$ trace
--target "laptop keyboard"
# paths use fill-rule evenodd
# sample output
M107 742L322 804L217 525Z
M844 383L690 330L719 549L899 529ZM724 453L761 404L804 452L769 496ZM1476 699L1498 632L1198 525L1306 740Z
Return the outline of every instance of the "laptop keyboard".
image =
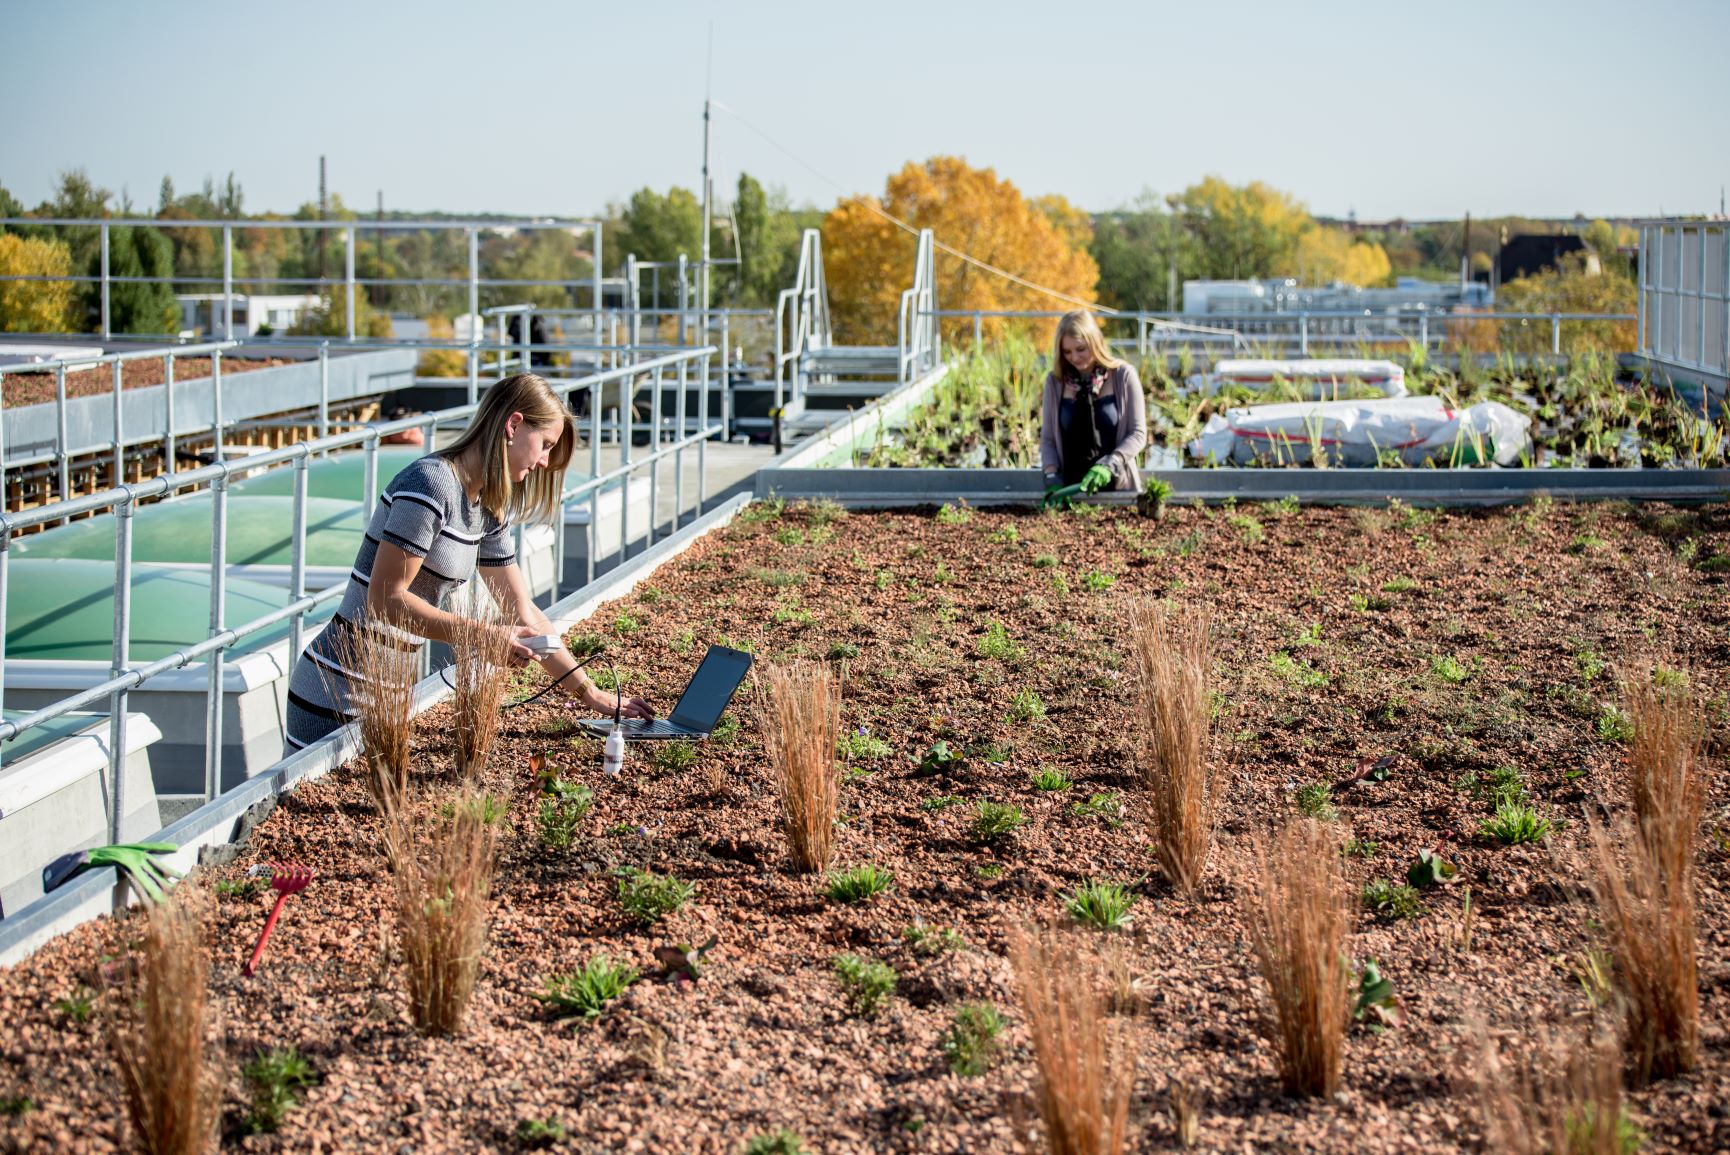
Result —
M681 735L687 732L675 726L665 719L655 719L649 721L635 720L625 728L627 733L648 734Z

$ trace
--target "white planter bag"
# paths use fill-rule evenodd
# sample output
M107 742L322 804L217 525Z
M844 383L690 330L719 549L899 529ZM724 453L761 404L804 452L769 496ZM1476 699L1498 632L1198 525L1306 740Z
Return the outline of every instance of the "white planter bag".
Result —
M1432 462L1439 465L1517 464L1531 448L1527 418L1506 405L1487 401L1462 409L1449 408L1440 397L1428 396L1362 401L1305 402L1238 407L1211 417L1199 436L1187 444L1189 452L1202 462L1218 465L1322 465L1364 467L1396 463L1411 466Z
M1210 374L1192 376L1186 383L1204 395L1211 396L1224 387L1239 386L1265 391L1278 377L1314 400L1338 399L1353 384L1377 390L1386 397L1405 397L1404 368L1392 361L1359 359L1228 359L1217 362Z

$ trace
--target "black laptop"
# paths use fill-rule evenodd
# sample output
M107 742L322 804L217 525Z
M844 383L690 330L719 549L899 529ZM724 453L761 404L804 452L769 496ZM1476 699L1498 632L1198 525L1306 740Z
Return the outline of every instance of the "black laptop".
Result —
M623 719L617 724L628 740L694 740L707 738L732 699L753 661L752 654L712 644L668 717L652 719ZM612 718L582 719L579 724L592 733L604 736L614 725Z

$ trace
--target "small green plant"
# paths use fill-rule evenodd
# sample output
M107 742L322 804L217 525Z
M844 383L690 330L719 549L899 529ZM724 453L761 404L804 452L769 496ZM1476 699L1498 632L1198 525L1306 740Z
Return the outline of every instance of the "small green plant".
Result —
M828 659L832 661L849 660L857 658L861 651L858 645L847 642L839 642L832 645L827 654Z
M695 886L672 875L657 875L649 871L625 867L620 873L617 888L617 895L621 908L641 925L652 925L668 915L677 912L695 895Z
M533 997L547 1005L554 1017L599 1018L610 1002L619 997L639 976L638 969L627 964L614 963L607 954L598 954L589 959L580 970L548 977L543 982L543 989Z
M960 933L953 928L928 928L922 922L916 921L904 930L902 938L915 954L927 957L965 949L966 943Z
M803 584L806 579L804 574L800 572L753 567L748 572L751 577L775 588L784 588Z
M687 770L696 765L698 758L698 753L695 745L688 741L675 741L657 744L657 749L651 759L652 765L660 771L673 772Z
M1576 669L1582 681L1589 682L1601 676L1607 668L1607 664L1601 655L1591 647L1582 647L1575 655Z
M0 1116L21 1116L35 1110L35 1102L27 1096L16 1096L0 1098Z
M985 863L973 867L973 873L979 879L987 881L996 879L1004 873L1004 865L997 863Z
M795 526L786 526L774 532L773 539L777 544L787 547L798 546L804 544L806 540L805 531Z
M1296 513L1300 507L1299 498L1293 493L1275 501L1260 503L1260 509L1270 517L1277 519L1289 516Z
M1599 737L1607 741L1628 742L1634 738L1634 726L1628 716L1619 708L1613 705L1605 705L1599 714L1596 723L1596 731Z
M565 1128L555 1119L539 1120L526 1118L519 1121L515 1132L517 1140L526 1147L533 1149L541 1149L554 1146L565 1141L568 1136Z
M1033 784L1037 790L1054 792L1068 790L1073 786L1073 780L1061 770L1051 766L1042 766L1038 772L1033 776Z
M1058 560L1056 556L1051 554L1039 554L1033 560L1033 565L1037 568L1055 568L1058 564Z
M1130 912L1136 897L1129 887L1120 883L1096 880L1090 880L1064 899L1065 910L1075 919L1099 930L1108 931L1120 929L1133 921Z
M973 1003L958 1007L951 1024L943 1037L942 1046L951 1071L960 1076L969 1077L982 1075L990 1068L998 1053L1000 1036L1005 1026L1005 1019L994 1006L986 1003Z
M848 904L862 902L890 888L893 882L893 874L871 863L853 869L832 873L828 879L825 892L832 901Z
M1053 591L1058 597L1067 597L1071 592L1069 584L1063 573L1059 570L1052 570L1049 576L1049 580Z
M591 791L582 785L559 782L569 793L545 797L541 801L537 817L538 834L541 845L548 850L563 851L571 848L582 820L592 806L593 796Z
M1381 587L1382 591L1388 593L1399 593L1408 592L1416 588L1418 584L1413 578L1401 576L1390 580Z
M1080 580L1081 587L1090 592L1102 592L1111 588L1115 583L1115 577L1096 569L1092 569L1083 574Z
M1348 840L1344 847L1344 853L1349 856L1363 858L1369 858L1374 856L1379 844L1373 840L1362 840L1354 837Z
M889 570L884 569L876 571L874 578L875 587L880 591L888 589L893 582L893 575Z
M273 1133L277 1131L286 1115L300 1103L300 1092L313 1085L316 1079L311 1063L291 1046L285 1048L259 1049L242 1070L251 1092L250 1109L242 1128L249 1133Z
M767 498L754 501L749 504L736 515L736 521L747 524L767 522L780 519L786 508L785 500L777 495L772 495Z
M1290 645L1290 649L1296 649L1317 646L1321 643L1321 626L1319 622L1310 624L1296 634Z
M568 644L568 648L572 655L579 658L590 656L604 651L606 647L605 639L599 634L585 632L575 635Z
M1046 706L1039 694L1031 689L1025 688L1016 692L1011 703L1008 720L1013 723L1023 723L1041 721L1046 718Z
M752 1138L741 1151L741 1155L807 1155L807 1150L801 1137L793 1131L786 1129L780 1129L773 1132L761 1134Z
M1380 920L1388 922L1418 917L1425 911L1416 889L1408 885L1397 885L1384 878L1377 878L1364 885L1362 893L1363 904Z
M1071 808L1071 813L1077 816L1102 818L1114 825L1122 816L1122 805L1115 791L1092 793L1086 801L1074 803Z
M240 879L224 879L217 882L213 888L219 897L240 900L249 899L260 893L264 885L263 879L253 877Z
M621 613L615 617L612 623L612 629L617 633L627 635L635 632L641 628L642 623L629 613Z
M1376 960L1371 959L1364 963L1358 975L1358 986L1353 1012L1354 1020L1368 1023L1370 1031L1378 1033L1387 1028L1401 1025L1405 1020L1405 1014L1392 982L1383 975Z
M1245 545L1256 545L1264 541L1265 535L1262 523L1252 515L1245 513L1228 514L1227 523L1237 531L1240 539Z
M710 741L715 744L724 745L729 744L736 739L740 729L740 723L738 717L730 713L725 713L717 723L710 735Z
M940 560L934 569L931 579L932 583L939 585L948 584L954 581L954 573L948 569L945 562Z
M989 540L996 544L1007 545L1016 545L1020 539L1020 535L1016 527L1012 524L1007 524L991 534Z
M1454 879L1457 873L1457 867L1430 849L1420 849L1416 860L1408 867L1407 880L1413 888L1422 889L1450 882Z
M1506 799L1499 803L1494 816L1480 824L1479 833L1493 839L1503 845L1514 845L1541 841L1553 828L1553 822L1541 816L1528 802Z
M1655 665L1651 673L1653 684L1661 689L1685 689L1688 685L1688 677L1683 671L1662 665Z
M1525 776L1518 768L1507 766L1499 766L1483 775L1468 771L1459 781L1461 788L1475 800L1498 806L1508 802L1521 803L1527 801L1528 793Z
M642 603L652 605L659 602L664 596L662 592L658 587L646 583L637 587L636 596Z
M893 994L897 981L896 972L887 964L847 952L835 958L834 966L843 994L854 1013L866 1018L874 1015Z
M954 806L962 804L964 800L959 797L951 795L943 795L924 800L921 804L921 809L927 812L936 812Z
M802 628L811 624L816 619L811 610L796 602L777 606L772 615L773 622L778 625L790 625L796 628Z
M1307 662L1294 659L1291 654L1283 650L1275 652L1268 661L1274 672L1290 683L1305 688L1319 688L1328 685L1329 680L1326 674L1316 669Z
M1607 544L1604 539L1588 532L1579 535L1574 538L1568 548L1569 552L1576 555L1581 555L1599 550Z
M991 845L1012 833L1024 823L1023 811L1017 806L982 800L978 805L971 829L971 837L974 842L983 845Z
M1469 675L1467 667L1452 655L1438 655L1432 658L1431 672L1438 680L1447 684L1458 684L1464 682Z
M1332 791L1326 783L1309 783L1300 787L1296 793L1295 800L1299 813L1306 817L1328 822L1337 819L1337 811L1332 801Z
M964 505L955 505L945 504L937 511L936 520L939 524L948 525L963 525L969 522L973 512Z
M978 643L977 652L981 657L1006 662L1018 661L1024 655L1024 648L1011 639L1006 629L1000 622L992 621Z
M958 768L965 762L965 755L960 751L950 747L947 741L940 739L932 744L921 757L915 769L916 776L933 776Z
M92 1018L95 1008L95 993L88 988L80 987L70 995L55 1000L53 1006L55 1010L63 1015L71 1022L78 1024L84 1024Z
M855 731L842 736L838 744L840 756L845 760L852 761L879 760L889 756L893 752L889 743L871 734L868 729L861 727Z

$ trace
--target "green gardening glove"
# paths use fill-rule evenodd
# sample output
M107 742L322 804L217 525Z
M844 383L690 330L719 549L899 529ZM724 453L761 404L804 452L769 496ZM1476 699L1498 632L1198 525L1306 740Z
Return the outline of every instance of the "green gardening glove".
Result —
M1040 507L1045 510L1055 509L1066 510L1071 507L1072 500L1082 492L1080 484L1054 487L1047 490Z
M163 902L165 890L173 886L171 879L184 878L184 873L154 860L151 856L175 852L180 848L170 843L139 843L135 844L120 844L95 848L87 852L87 865L92 867L113 866L123 872L144 897L153 902Z
M1081 491L1088 494L1096 493L1111 484L1112 476L1108 468L1103 465L1096 464L1085 473L1080 483Z

